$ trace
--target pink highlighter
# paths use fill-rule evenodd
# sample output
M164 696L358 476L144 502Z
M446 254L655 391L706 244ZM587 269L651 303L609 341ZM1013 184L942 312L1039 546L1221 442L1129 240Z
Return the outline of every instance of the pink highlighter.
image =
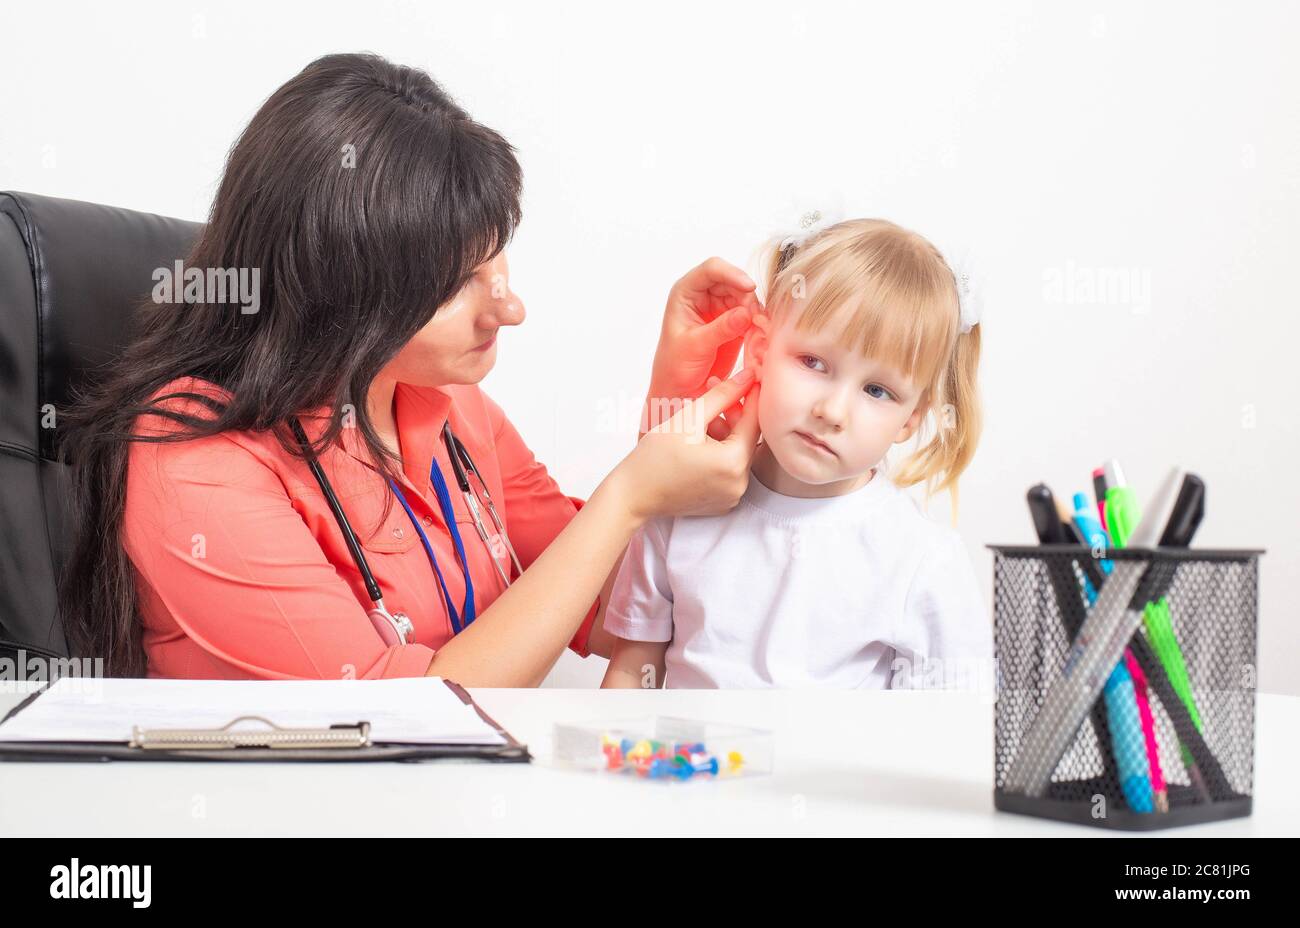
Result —
M1159 760L1158 747L1148 695L1147 682L1141 669L1131 650L1126 649L1125 656L1126 666L1133 680L1135 695L1149 759L1150 777L1155 807L1158 812L1168 812L1167 790Z

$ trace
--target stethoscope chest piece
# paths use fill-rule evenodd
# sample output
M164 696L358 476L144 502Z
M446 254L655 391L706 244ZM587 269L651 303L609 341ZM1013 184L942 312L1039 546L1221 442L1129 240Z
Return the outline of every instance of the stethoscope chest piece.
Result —
M380 599L368 613L374 627L384 641L386 646L411 643L414 638L414 628L409 616L402 612L389 612Z

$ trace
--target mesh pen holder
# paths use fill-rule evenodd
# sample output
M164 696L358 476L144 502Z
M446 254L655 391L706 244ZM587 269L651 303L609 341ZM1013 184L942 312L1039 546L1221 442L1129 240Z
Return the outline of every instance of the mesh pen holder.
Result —
M1070 545L1014 546L988 545L994 553L994 616L998 682L995 719L995 808L1005 811L1120 830L1151 830L1250 815L1253 783L1259 550L1108 549L1102 561L1087 547Z

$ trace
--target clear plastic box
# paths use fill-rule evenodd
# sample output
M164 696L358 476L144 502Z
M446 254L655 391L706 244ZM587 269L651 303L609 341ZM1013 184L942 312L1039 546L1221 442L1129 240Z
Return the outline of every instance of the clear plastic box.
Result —
M678 782L712 781L771 774L773 766L773 739L770 731L728 724L658 716L610 721L556 724L554 732L554 760L561 766L634 778Z

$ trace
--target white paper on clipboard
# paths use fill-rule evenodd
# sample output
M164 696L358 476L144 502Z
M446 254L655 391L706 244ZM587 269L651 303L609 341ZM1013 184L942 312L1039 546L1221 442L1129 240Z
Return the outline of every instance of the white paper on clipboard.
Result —
M260 716L283 728L326 728L331 725L370 722L373 743L503 745L507 740L438 677L379 680L295 681L226 681L151 679L84 679L64 677L56 681L32 703L0 725L0 741L130 742L135 725L143 729L221 728L240 716Z

